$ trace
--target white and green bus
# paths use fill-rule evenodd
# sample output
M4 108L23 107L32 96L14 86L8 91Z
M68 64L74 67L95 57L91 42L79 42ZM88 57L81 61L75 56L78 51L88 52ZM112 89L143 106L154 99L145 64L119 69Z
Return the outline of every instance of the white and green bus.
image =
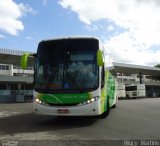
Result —
M92 37L73 37L69 38L62 38L50 40L45 40L40 42L36 54L29 54L25 53L21 59L21 65L24 70L27 66L27 61L29 56L35 56L34 75L34 109L36 113L49 115L60 116L95 116L106 117L109 113L111 107L116 107L117 98L116 93L115 80L105 65L103 51L99 39Z

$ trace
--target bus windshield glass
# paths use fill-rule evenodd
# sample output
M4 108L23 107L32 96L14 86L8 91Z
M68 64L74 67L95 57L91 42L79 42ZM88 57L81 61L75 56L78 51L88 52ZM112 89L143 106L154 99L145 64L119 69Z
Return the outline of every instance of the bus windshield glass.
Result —
M51 92L71 90L78 91L86 89L94 89L98 88L98 68L96 62L96 53L98 49L98 42L97 40L83 39L84 40L78 39L72 39L68 40L62 39L63 40L45 41L40 43L38 48L37 55L35 63L35 81L34 79L35 90L37 89L46 91Z

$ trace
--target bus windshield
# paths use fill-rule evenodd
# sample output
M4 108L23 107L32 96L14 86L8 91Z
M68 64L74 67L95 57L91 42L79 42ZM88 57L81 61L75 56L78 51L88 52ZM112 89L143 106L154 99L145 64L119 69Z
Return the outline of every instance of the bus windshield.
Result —
M128 91L137 91L137 86L129 86L125 87L125 90Z
M56 40L52 41L49 41L40 43L38 48L37 55L35 63L35 81L34 79L35 90L37 89L42 90L48 92L53 92L65 90L71 90L78 91L86 89L86 90L93 89L91 90L98 88L98 68L96 64L96 53L98 49L98 45L97 40L63 40Z

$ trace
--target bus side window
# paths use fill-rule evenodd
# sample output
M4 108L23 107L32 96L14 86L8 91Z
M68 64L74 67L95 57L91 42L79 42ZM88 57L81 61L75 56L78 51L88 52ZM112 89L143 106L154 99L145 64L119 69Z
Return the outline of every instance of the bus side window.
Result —
M105 87L104 86L105 80L105 72L104 65L102 66L101 75L101 80L102 78L101 83L101 88Z

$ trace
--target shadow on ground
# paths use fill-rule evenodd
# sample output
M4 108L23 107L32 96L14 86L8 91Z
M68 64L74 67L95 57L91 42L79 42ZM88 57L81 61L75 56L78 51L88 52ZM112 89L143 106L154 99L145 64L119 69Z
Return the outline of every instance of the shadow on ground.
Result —
M19 133L24 132L37 132L52 131L77 128L92 126L90 125L94 124L97 120L97 118L91 117L59 117L61 118L49 116L36 115L32 113L27 114L19 115L3 118L0 121L0 135L11 134Z

